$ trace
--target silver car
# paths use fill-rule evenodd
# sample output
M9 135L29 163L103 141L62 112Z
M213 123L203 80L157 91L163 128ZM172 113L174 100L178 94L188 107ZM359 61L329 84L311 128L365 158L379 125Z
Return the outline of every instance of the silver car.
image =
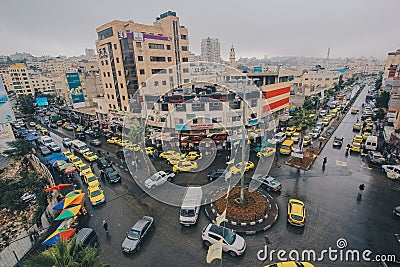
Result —
M152 230L153 226L154 219L152 217L148 216L143 216L142 219L138 220L128 233L122 244L122 248L124 252L129 253L131 253L135 251L139 251L141 244L143 241L146 235Z

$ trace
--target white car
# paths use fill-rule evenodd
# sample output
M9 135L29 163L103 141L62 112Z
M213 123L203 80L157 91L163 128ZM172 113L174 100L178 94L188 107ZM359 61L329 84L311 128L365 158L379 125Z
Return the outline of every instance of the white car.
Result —
M233 230L226 228L210 223L202 229L202 236L203 244L207 247L217 242L222 238L223 239L222 248L223 252L228 252L232 256L237 256L241 255L245 252L246 248L246 244L244 239L240 235L236 234Z
M72 144L72 140L69 138L63 138L62 142L64 147L70 147Z
M282 143L286 138L286 134L283 132L279 132L277 133L273 136L271 144L272 143L274 144L278 143Z
M172 179L175 175L175 173L167 173L163 171L158 171L160 172L155 173L152 175L146 180L145 179L144 185L149 189L156 187L163 184L168 181Z
M382 170L386 172L388 178L393 179L400 179L400 165L383 165L381 166Z
M320 132L319 129L314 129L309 133L309 137L310 136L314 139L318 138L320 136Z
M54 143L50 143L48 146L49 149L53 152L60 152L61 150L61 149L58 145L53 142Z

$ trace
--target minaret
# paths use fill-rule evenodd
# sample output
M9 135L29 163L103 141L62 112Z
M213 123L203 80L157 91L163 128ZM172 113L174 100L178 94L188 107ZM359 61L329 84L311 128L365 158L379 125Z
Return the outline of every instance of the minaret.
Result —
M229 66L233 68L237 68L237 65L235 55L235 51L233 45L232 45L230 49L229 59L230 61Z

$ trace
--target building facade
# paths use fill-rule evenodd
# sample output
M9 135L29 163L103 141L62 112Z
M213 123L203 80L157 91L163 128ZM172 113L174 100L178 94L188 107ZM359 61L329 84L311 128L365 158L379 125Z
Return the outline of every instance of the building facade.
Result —
M7 70L3 75L8 76L6 79L5 77L3 82L9 82L7 83L3 83L5 86L7 91L14 91L17 97L21 95L34 95L34 89L31 82L26 65L23 63L15 63L17 64L10 65Z
M221 62L220 47L220 43L218 39L219 38L211 38L209 37L205 39L202 39L201 44L201 58L203 61L219 63Z
M129 103L137 100L132 98L140 87L145 91L147 87L146 81L154 74L165 74L165 80L159 80L155 81L151 88L164 87L173 88L183 83L189 82L188 75L188 71L181 69L181 64L189 61L189 43L188 30L184 26L180 25L180 21L175 12L168 11L160 15L152 25L139 24L132 21L112 21L96 29L98 36L96 43L99 65L104 91L104 98L108 107L107 111L112 119L120 120L129 110ZM166 72L166 68L175 67L174 75L170 75Z

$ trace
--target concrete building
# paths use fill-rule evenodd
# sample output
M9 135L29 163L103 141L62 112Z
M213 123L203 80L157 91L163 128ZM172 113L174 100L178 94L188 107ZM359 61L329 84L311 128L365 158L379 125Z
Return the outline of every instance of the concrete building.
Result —
M220 48L220 44L218 38L211 38L209 37L205 39L202 39L201 44L201 59L204 61L219 63L221 62Z
M7 73L4 74L9 76L10 77L4 79L4 81L9 83L4 83L5 86L7 91L13 91L15 92L17 97L21 95L34 95L34 90L25 64L23 63L15 63L17 64L10 65L8 68Z
M339 72L323 71L310 71L304 73L300 76L295 77L291 82L291 88L294 95L310 96L320 94L323 96L325 91L334 87L339 82L340 74Z
M398 68L400 65L400 49L398 49L394 52L389 52L387 58L384 69L382 85L386 85L385 80L388 78L395 77L399 77L399 72Z
M86 48L85 51L85 56L88 57L92 57L96 56L96 50L94 49L90 49Z
M121 121L123 116L129 111L129 103L134 101L133 96L141 86L145 92L148 87L146 81L153 75L161 73L160 80L154 80L154 85L150 88L174 88L181 84L189 82L189 73L188 69L182 69L180 64L189 62L189 44L188 31L184 26L180 25L180 21L175 12L168 11L160 15L152 25L139 24L133 21L121 21L115 20L97 28L98 39L96 45L101 76L104 90L105 100L108 106L109 120ZM173 75L166 73L166 69L173 66L175 69Z
M53 78L49 77L39 74L34 73L30 73L29 75L33 89L34 89L34 93L51 94L56 94L56 90L54 80Z

